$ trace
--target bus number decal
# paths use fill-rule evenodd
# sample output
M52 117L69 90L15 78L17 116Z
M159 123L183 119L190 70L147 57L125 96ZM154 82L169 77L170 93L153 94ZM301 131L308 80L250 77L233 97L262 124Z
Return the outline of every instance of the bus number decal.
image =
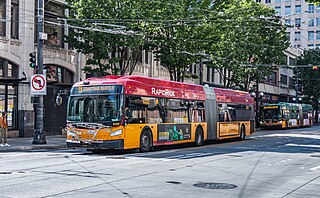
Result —
M158 142L170 142L174 141L191 139L191 125L189 124L159 124L158 127Z

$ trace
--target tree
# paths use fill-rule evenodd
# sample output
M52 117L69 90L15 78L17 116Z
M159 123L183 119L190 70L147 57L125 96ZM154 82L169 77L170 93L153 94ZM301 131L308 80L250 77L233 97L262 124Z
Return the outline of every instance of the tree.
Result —
M295 70L295 74L297 77L299 84L302 88L303 93L305 97L305 98L309 99L314 108L316 112L316 120L317 122L319 99L320 101L320 86L317 86L320 81L320 73L319 69L316 70L312 67L315 65L320 65L320 48L315 48L317 49L313 49L305 50L302 56L298 58L297 62L297 66ZM303 65L301 66L299 68L299 65Z
M314 3L319 5L320 4L320 0L306 0L306 2L310 3Z
M148 45L148 49L154 53L157 59L161 61L161 64L167 68L169 72L171 80L182 81L187 77L191 77L187 70L193 64L200 58L193 54L195 54L203 50L198 45L198 37L195 37L198 30L197 26L201 23L201 19L204 15L203 7L208 7L211 1L202 1L180 0L173 3L169 0L163 1L148 1L142 4L141 11L145 13L144 16L150 17L145 19L145 23L143 29L146 35L146 41Z
M135 18L137 14L135 10L139 2L135 1L117 0L104 1L88 0L67 0L71 17L67 21L71 28L69 34L66 38L66 41L79 52L86 54L88 58L85 67L82 69L87 73L97 72L102 75L112 74L116 75L117 74L123 75L126 73L132 74L137 63L141 58L141 54L143 47L143 37L140 35L134 34L133 30L137 28L136 24L128 23L130 22L124 23L127 19Z
M252 81L259 81L275 68L270 65L283 63L285 59L284 51L289 45L288 39L285 32L285 26L282 25L274 10L260 3L256 3L253 1L245 1L229 0L228 3L220 4L216 4L216 10L223 10L223 13L213 14L211 17L211 23L209 27L211 34L209 34L207 39L215 41L210 45L209 52L213 61L212 67L218 72L223 80L224 86L229 88L237 86L244 90L248 91ZM218 18L220 20L213 20Z

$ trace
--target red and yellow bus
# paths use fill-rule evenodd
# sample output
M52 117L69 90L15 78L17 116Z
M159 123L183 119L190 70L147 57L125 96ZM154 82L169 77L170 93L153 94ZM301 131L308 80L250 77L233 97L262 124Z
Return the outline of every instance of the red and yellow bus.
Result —
M254 121L253 98L246 92L211 87L138 76L107 76L100 78L90 78L84 81L76 83L71 89L68 103L67 126L67 147L85 147L89 149L133 149L138 148L143 152L149 151L151 147L161 145L169 145L194 142L198 147L206 140L233 138L239 138L243 139L254 131Z

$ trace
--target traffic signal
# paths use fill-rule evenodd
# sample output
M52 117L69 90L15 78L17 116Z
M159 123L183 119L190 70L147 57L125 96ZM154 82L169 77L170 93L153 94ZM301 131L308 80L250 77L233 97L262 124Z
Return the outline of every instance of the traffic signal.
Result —
M313 71L314 70L318 70L318 66L312 66Z
M30 58L29 60L30 62L29 66L34 69L36 66L36 52L33 52L29 54Z

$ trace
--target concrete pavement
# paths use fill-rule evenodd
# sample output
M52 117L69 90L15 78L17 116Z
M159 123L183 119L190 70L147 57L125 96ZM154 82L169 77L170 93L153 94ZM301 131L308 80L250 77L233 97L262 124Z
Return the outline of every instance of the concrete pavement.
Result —
M65 144L66 136L64 135L57 135L53 136L46 136L46 138L47 144L35 145L37 144L32 144L33 138L34 137L18 138L8 138L7 141L9 145L12 145L9 147L0 147L0 152L20 151L27 150L36 150L53 149L66 148L66 142Z

